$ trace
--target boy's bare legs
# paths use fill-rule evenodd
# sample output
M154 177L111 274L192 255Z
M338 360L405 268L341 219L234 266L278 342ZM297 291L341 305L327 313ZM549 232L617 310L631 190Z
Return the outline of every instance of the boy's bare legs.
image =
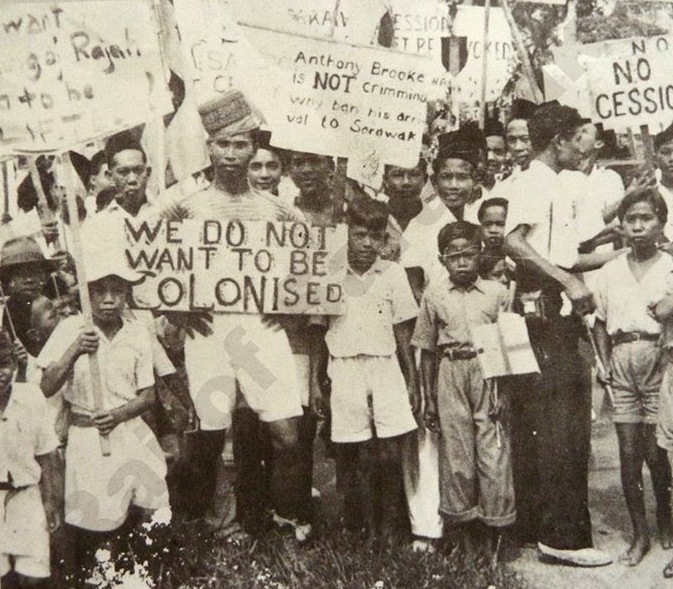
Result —
M657 445L656 436L656 424L642 424L642 430L645 461L650 472L657 506L657 524L662 547L667 550L673 548L673 524L671 516L671 470L666 451Z
M619 445L622 486L633 528L633 540L629 548L618 559L629 566L634 566L640 563L650 548L650 542L645 510L642 469L645 457L642 423L615 423Z

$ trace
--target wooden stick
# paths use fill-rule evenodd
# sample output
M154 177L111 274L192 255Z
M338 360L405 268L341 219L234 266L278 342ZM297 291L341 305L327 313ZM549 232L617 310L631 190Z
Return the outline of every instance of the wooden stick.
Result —
M654 150L651 136L649 130L649 128L647 124L640 126L641 139L643 144L646 165L648 169L653 169L655 164L654 163Z
M0 298L2 298L5 312L7 317L10 332L13 342L20 342L17 335L14 322L12 318L11 313L7 305L7 299L5 296L1 283L0 284ZM26 372L27 366L26 364L22 365L19 364L16 377L16 382L27 382L27 376Z
M10 165L10 161L3 161L1 165L2 169L3 202L4 206L1 223L6 224L12 219L9 211L10 205L9 183ZM13 165L12 170L13 172Z
M32 157L28 159L29 170L33 185L38 198L38 213L41 223L48 224L53 223L55 219L54 215L49 206L43 188L39 172L36 163L36 159ZM56 251L60 251L61 249L60 238L57 236L53 243ZM68 155L68 162L69 160L69 153Z
M583 318L584 324L586 328L595 359L598 370L604 375L606 374L606 369L598 353L598 349L588 315L584 315ZM612 405L614 406L614 392L610 384L606 383L603 385Z
M85 330L93 330L94 326L93 322L91 304L82 251L79 215L77 213L77 205L74 187L73 169L68 151L63 154L63 164L67 178L66 187L66 196L70 213L70 226L72 234L72 254L75 262L78 286ZM101 373L97 353L88 354L93 398L93 411L97 414L103 407L103 399ZM110 456L110 444L108 436L100 434L101 451L103 456Z
M501 3L506 20L511 31L513 41L520 61L534 98L535 102L540 103L544 100L542 93L537 83L529 57L521 39L520 33L512 15L508 0L502 0Z
M486 114L487 77L488 63L486 47L488 46L489 31L489 27L491 0L485 0L485 13L483 39L483 53L481 89L479 119L479 127L481 130L485 130Z

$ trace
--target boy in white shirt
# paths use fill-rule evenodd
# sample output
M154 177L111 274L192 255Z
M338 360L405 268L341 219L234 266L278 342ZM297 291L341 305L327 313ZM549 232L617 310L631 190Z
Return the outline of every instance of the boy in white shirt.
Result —
M62 389L71 414L66 453L65 488L65 522L71 526L75 537L76 565L80 570L84 560L95 552L96 547L111 540L127 522L132 505L146 511L169 510L165 460L156 438L140 416L153 405L155 399L151 341L148 329L138 321L130 321L122 316L132 285L139 276L109 256L87 266L94 328L86 331L82 315L69 316L59 324L40 354L37 363L44 371L41 383L42 392L49 398ZM101 407L96 407L93 400L93 389L86 356L95 352L99 357L103 401ZM109 438L110 452L106 457L101 450L101 436Z
M649 549L650 542L644 502L642 468L645 461L650 471L657 504L657 521L663 548L673 548L673 528L671 524L670 490L671 472L665 451L657 446L656 435L659 395L664 368L659 342L663 328L650 311L663 297L669 276L673 270L673 258L656 248L668 216L666 204L653 187L629 193L620 204L617 215L632 251L608 263L596 273L596 320L594 331L602 364L610 370L599 377L611 384L615 394L613 415L619 443L622 485L633 526L634 535L632 543L619 560L630 566L637 566Z
M12 344L7 332L0 330L0 576L0 587L10 582L12 576L18 577L19 587L50 587L50 533L60 527L63 492L56 451L58 442L53 426L49 420L45 399L36 385L14 382L17 366Z
M339 478L346 481L346 509L357 512L360 506L364 526L370 535L389 541L393 539L401 510L403 498L400 443L403 435L416 429L417 425L412 412L418 410L420 402L417 373L410 345L412 322L418 311L404 269L397 264L379 259L378 250L383 244L389 212L384 204L361 196L350 204L347 213L349 227L348 248L348 265L343 284L346 308L345 314L331 317L325 339L330 357L328 372L332 382L330 404L332 419L331 439L337 445ZM359 507L355 498L359 493L361 501ZM350 521L355 528L360 522Z

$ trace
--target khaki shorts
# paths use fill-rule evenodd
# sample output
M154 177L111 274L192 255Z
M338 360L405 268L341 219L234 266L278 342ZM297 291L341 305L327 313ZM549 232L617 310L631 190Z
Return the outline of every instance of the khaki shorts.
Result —
M655 341L640 340L617 345L612 348L611 364L612 382L615 397L613 419L614 423L645 423L656 424L659 405L659 396L665 365L661 350Z
M30 577L39 578L46 578L50 576L50 563L49 536L45 513L38 485L34 485L15 492L0 491L0 578L11 570L10 556L14 559L14 570L19 574ZM13 494L7 499L9 492Z

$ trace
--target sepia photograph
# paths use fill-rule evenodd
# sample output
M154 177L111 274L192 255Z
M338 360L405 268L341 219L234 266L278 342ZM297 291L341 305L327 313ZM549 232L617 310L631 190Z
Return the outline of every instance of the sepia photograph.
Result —
M673 0L0 0L0 589L667 589L673 577Z

